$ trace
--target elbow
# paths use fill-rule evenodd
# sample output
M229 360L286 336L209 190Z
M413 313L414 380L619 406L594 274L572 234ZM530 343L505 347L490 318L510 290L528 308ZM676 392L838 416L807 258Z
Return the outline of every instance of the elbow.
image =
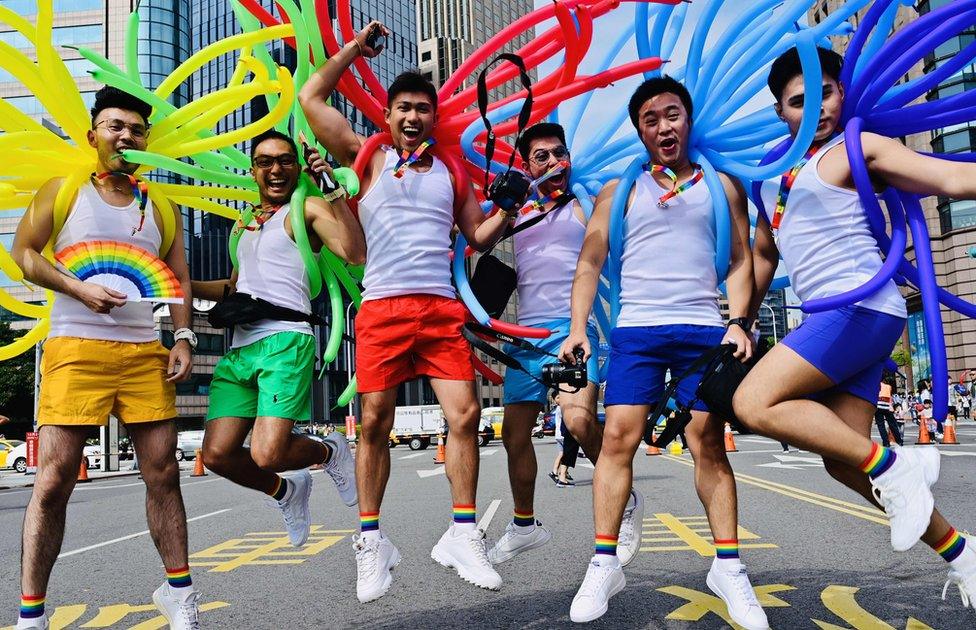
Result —
M346 262L352 265L365 265L366 261L366 253L365 248L355 250L347 257Z
M297 97L302 109L307 111L308 107L314 103L319 98L313 81L310 80L304 84L299 91Z

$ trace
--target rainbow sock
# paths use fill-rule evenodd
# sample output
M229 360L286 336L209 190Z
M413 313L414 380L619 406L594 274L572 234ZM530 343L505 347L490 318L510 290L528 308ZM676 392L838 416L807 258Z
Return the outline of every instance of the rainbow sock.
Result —
M189 566L188 565L181 568L170 570L172 569L166 569L166 576L168 584L172 588L186 588L192 585Z
M738 539L715 539L714 542L716 557L723 560L728 559L739 559L739 544Z
M23 619L34 619L44 616L45 594L33 595L22 594L19 615Z
M872 449L871 453L860 465L860 469L870 477L875 478L887 471L893 465L896 460L896 455L891 449L883 447L876 443L872 443Z
M360 532L379 531L379 511L375 512L360 512Z
M595 555L603 555L616 556L617 550L618 537L616 536L601 535L597 534L595 538Z
M457 524L475 524L476 509L474 504L467 505L463 504L453 504L453 522Z
M273 491L269 495L273 498L279 502L283 500L287 492L288 487L287 482L283 477L278 476L276 485Z
M533 526L535 523L534 512L520 512L515 509L513 521L514 525L520 527L526 527Z
M965 548L966 544L965 538L958 533L954 528L950 528L946 535L935 545L934 549L945 561L950 562L959 557Z

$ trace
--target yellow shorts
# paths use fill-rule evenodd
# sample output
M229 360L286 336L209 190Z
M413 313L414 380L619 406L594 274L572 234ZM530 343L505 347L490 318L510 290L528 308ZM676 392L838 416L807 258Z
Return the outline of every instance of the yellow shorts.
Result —
M166 382L169 352L158 341L143 343L130 343L67 337L54 337L45 342L41 368L41 384L38 418L38 425L107 425L109 413L126 423L151 422L173 418L177 415L175 403L175 384Z

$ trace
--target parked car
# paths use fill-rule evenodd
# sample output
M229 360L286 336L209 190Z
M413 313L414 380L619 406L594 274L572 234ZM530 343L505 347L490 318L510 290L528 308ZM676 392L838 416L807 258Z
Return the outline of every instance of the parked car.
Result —
M194 459L197 448L202 450L204 434L204 430L191 430L191 431L178 432L177 439L176 457L177 461L182 461L185 459Z
M27 469L27 447L26 442L21 442L16 447L10 450L6 457L4 468L12 468L19 473L24 473ZM100 447L96 445L86 445L83 451L86 462L86 466L88 469L101 467L102 461L102 453Z
M10 453L12 451L18 446L25 443L20 440L14 440L0 439L0 468L10 468L13 464L13 459L11 458L9 462L7 461Z

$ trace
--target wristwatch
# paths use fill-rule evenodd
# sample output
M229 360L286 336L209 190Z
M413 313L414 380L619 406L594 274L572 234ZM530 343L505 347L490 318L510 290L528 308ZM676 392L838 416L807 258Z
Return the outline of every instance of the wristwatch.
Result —
M745 317L740 317L728 320L727 327L734 325L739 326L743 331L747 332L747 333L751 331L751 322L749 318Z
M196 334L188 328L181 328L174 331L174 336L173 334L174 341L186 340L190 346L192 350L196 349L198 342Z

